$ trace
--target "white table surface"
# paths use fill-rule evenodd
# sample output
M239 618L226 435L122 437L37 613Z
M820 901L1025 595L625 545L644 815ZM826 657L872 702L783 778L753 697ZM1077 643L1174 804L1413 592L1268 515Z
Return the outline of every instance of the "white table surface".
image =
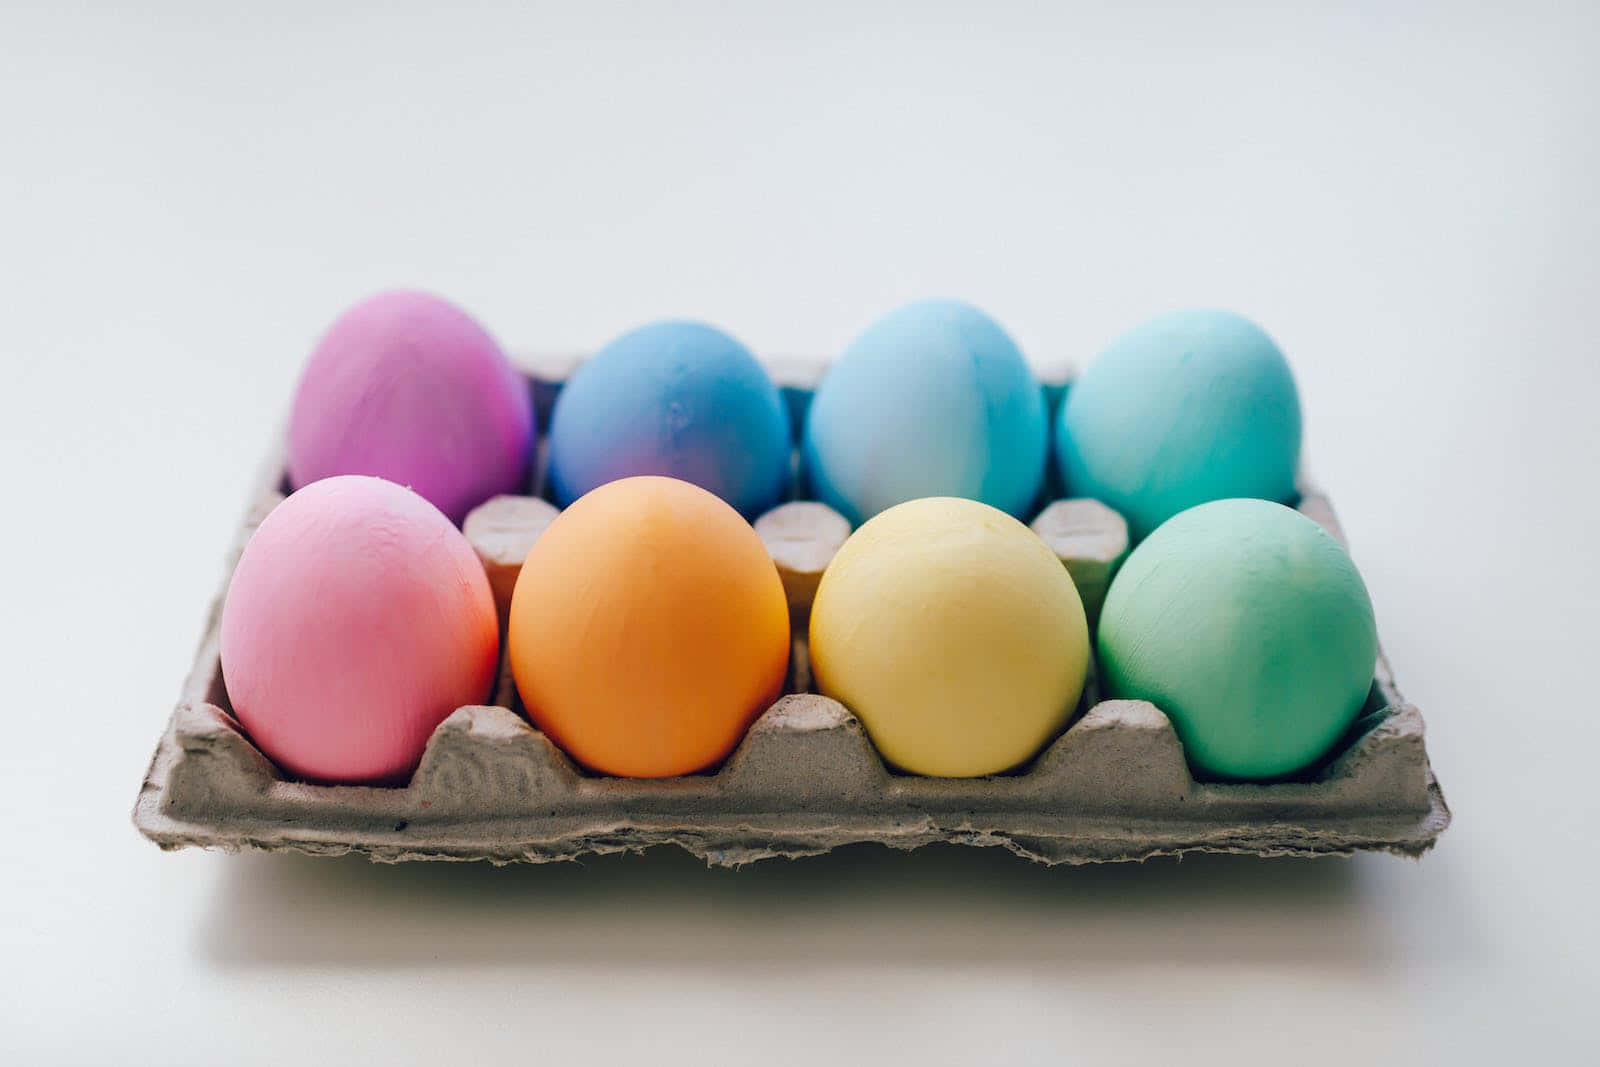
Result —
M1600 97L1600 21L1592 4L1251 6L1231 12L805 4L783 12L728 5L417 10L192 4L90 12L37 3L0 12L0 444L3 448L4 872L0 890L0 1059L7 1063L1038 1062L1076 1053L1097 1062L1578 1062L1596 1051L1596 616ZM185 670L256 460L317 333L347 301L399 282L451 295L511 344L585 350L653 316L702 316L763 352L835 352L874 316L912 297L956 294L989 308L1033 354L1087 359L1120 330L1174 305L1223 304L1259 318L1290 354L1303 391L1311 465L1342 513L1404 691L1425 711L1431 753L1457 822L1422 863L1379 856L1308 862L1211 858L1047 871L995 851L853 849L823 860L710 871L675 853L522 870L157 851L128 822L138 782Z

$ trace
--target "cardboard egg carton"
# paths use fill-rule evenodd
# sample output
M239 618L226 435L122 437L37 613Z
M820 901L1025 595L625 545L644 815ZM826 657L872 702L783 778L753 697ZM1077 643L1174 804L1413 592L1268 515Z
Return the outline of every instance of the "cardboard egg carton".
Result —
M378 861L437 859L542 862L674 844L716 865L811 855L860 841L907 849L938 841L1002 848L1046 864L1134 860L1193 851L1313 856L1376 849L1415 857L1430 848L1451 817L1425 752L1422 715L1400 695L1382 655L1364 713L1327 759L1300 780L1267 784L1196 782L1168 718L1150 702L1098 699L1092 675L1073 721L1036 758L1016 772L976 779L939 779L905 775L885 766L858 720L840 703L812 691L804 628L820 574L849 531L843 519L820 504L796 500L760 517L755 526L777 562L791 607L795 638L786 693L760 716L730 758L709 773L662 780L599 777L582 770L526 719L504 660L492 704L459 708L436 729L412 781L402 788L312 785L287 779L249 740L231 713L218 652L222 592L215 600L194 665L141 787L133 814L138 830L165 849L193 846L332 854L361 852ZM1072 573L1092 621L1127 547L1127 528L1117 514L1092 501L1049 500L1060 488L1047 486L1032 525ZM502 621L522 558L557 508L534 495L493 499L470 515L463 529L485 563ZM252 531L283 495L283 453L275 450L230 558L229 570ZM796 361L774 366L797 427L820 367ZM571 360L541 360L530 377L542 428ZM1326 498L1307 490L1299 509L1341 537ZM1056 402L1065 375L1045 391Z

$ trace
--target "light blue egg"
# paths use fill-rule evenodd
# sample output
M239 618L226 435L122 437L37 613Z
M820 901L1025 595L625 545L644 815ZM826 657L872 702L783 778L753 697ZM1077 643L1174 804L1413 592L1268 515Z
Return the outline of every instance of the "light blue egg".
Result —
M970 305L950 300L928 300L901 307L869 326L833 364L815 392L808 411L803 444L803 462L814 494L857 524L904 501L931 496L964 496L1024 518L1039 491L1048 453L1048 424L1042 391L1014 342L992 318Z
M1218 310L1191 310L1165 314L1141 325L1112 343L1068 390L1056 426L1056 455L1069 495L1095 498L1124 514L1135 540L1147 535L1168 518L1195 505L1225 498L1259 498L1279 502L1293 501L1301 438L1301 412L1294 379L1282 352L1263 330L1240 315Z
M685 480L715 493L749 518L777 504L788 486L791 446L788 416L778 390L762 366L737 340L708 325L668 320L640 327L609 343L582 364L556 397L549 433L549 479L553 494L563 507L600 484L635 475L661 475Z

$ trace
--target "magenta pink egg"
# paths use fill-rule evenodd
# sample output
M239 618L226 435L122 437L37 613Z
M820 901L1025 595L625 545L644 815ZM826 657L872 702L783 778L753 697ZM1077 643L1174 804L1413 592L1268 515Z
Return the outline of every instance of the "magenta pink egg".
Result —
M468 542L437 508L407 489L374 477L342 476L322 480L292 494L269 514L248 543L231 578L220 626L223 676L235 715L259 748L292 776L321 783L402 783L416 767L435 727L458 707L486 701L497 670L499 641L497 617L485 572Z
M495 495L520 491L525 485L533 430L532 404L527 381L508 361L492 337L470 316L441 298L418 291L390 291L373 296L348 309L323 336L304 371L293 402L288 437L288 463L291 485L297 488L340 473L375 475L414 489L459 525L469 510Z

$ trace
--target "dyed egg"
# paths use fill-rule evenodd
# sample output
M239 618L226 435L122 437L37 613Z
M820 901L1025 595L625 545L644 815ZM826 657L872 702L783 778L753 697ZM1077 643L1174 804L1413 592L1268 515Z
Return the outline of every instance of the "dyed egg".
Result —
M728 504L704 489L675 479L644 475L611 482L583 496L559 515L536 541L518 577L511 604L507 646L515 681L533 722L578 762L602 774L646 778L677 776L703 770L728 756L753 720L780 695L791 650L787 603L778 572L754 530Z
M908 772L932 776L963 777L1000 773L1029 759L1066 724L1082 693L1090 653L1083 605L1062 563L1031 530L1000 510L965 499L929 498L898 505L869 520L847 541L825 571L812 609L809 644L814 676L822 692L841 701L859 717L884 759Z
M816 390L808 410L803 445L804 467L815 495L856 524L896 504L921 497L954 496L977 500L1018 516L1033 504L1041 485L1048 448L1048 424L1042 391L1014 342L994 320L969 304L931 299L905 306L876 321L837 358Z
M606 482L637 475L659 475L687 481L712 492L749 518L777 504L786 489L790 468L791 441L786 410L778 390L761 365L738 341L711 326L669 320L640 327L609 343L583 363L556 397L549 434L549 479L555 497L564 506Z
M1318 761L1351 725L1366 700L1374 675L1377 648L1372 606L1359 573L1345 550L1315 522L1288 507L1260 500L1233 499L1204 504L1170 519L1133 552L1112 583L1099 623L1098 642L1103 684L1115 697L1148 700L1168 714L1194 768L1207 777L1265 780L1292 774Z
M288 465L291 484L297 488L322 478L344 474L372 474L411 488L438 507L458 526L470 509L495 495L521 491L525 484L533 432L531 394L526 380L507 360L493 339L469 316L441 298L415 291L392 291L372 296L347 310L322 338L304 371L293 402L288 435Z
M1097 499L1123 514L1135 539L1144 537L1171 516L1200 503L1224 498L1251 497L1282 502L1293 501L1301 437L1301 413L1295 383L1282 353L1267 334L1249 320L1226 311L1196 310L1167 314L1143 324L1112 343L1069 390L1056 425L1056 455L1070 495Z
M498 663L498 624L489 584L469 543L437 508L406 488L372 477L338 475L295 492L268 514L243 551L228 587L221 623L221 665L233 712L259 748L292 776L319 782L390 783L403 781L414 770L435 727L460 706L482 703L489 696Z

